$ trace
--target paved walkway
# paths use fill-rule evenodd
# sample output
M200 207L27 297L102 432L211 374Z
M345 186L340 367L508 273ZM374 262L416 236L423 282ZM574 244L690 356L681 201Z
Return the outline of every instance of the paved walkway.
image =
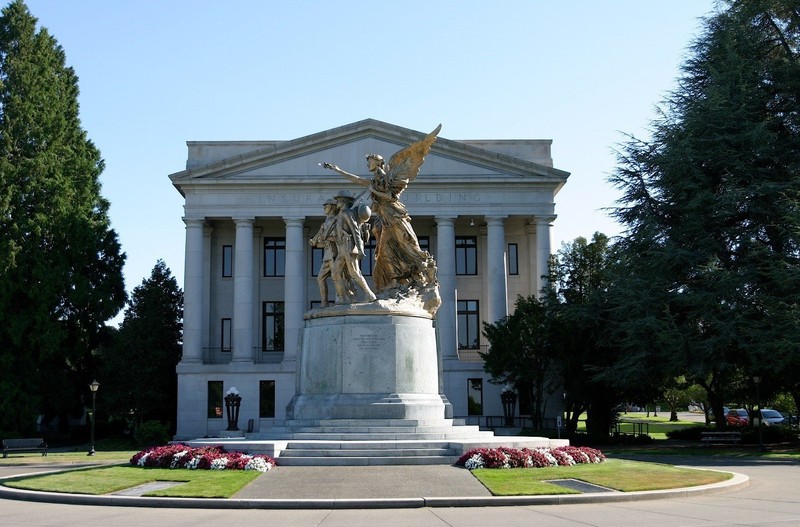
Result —
M490 497L491 493L464 468L445 465L424 466L308 467L276 467L256 479L233 497L240 499L367 499L445 497L459 496L466 497Z
M102 507L57 503L34 503L0 498L0 526L114 525L118 527L138 525L203 526L241 524L253 522L304 527L333 527L345 525L412 525L416 527L458 527L492 525L517 526L589 526L608 527L629 524L640 526L680 527L742 525L800 525L800 464L793 462L767 462L752 460L705 460L693 458L691 464L743 473L751 478L749 486L728 492L711 494L688 494L674 493L670 499L616 502L606 499L593 503L523 505L490 507L457 506L444 507L444 502L415 508L397 508L394 502L381 497L401 494L406 496L425 495L433 487L463 493L461 505L470 501L487 499L483 491L461 477L466 471L452 467L370 467L324 470L295 467L278 467L260 477L237 496L239 502L250 501L245 495L259 495L259 489L277 496L291 495L296 505L309 499L311 507L294 510L288 508L268 510L254 509L228 510L173 508L162 499L159 506L122 507L112 506ZM346 508L348 496L370 497L384 509ZM32 467L2 467L0 477L13 471L29 473L40 469ZM686 460L675 459L667 461L681 463Z

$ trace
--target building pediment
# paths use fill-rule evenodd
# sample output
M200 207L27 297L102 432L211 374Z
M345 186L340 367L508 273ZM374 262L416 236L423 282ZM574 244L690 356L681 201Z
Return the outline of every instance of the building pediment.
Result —
M341 181L341 177L322 167L320 163L329 162L358 175L369 176L365 156L371 153L382 154L387 160L396 152L425 136L426 132L419 132L372 119L368 119L289 141L188 141L189 153L186 170L169 175L171 180L181 193L193 186L236 184L308 184L311 180L324 185L327 180ZM552 167L549 140L489 140L455 141L440 136L434 144L420 171L419 181L457 184L458 180L481 178L498 182L509 179L548 186L556 193L565 182L569 173Z

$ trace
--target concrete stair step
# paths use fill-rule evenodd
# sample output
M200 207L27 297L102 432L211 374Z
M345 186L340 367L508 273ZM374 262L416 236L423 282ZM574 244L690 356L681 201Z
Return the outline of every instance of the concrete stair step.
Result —
M449 433L453 432L464 433L472 433L480 431L478 427L463 427L455 428L451 426L409 427L379 426L325 426L315 427L302 427L290 429L294 433L315 433L348 434L383 434L388 433L395 434L402 433L415 434L438 433Z
M404 457L400 456L382 457L332 457L328 456L310 457L285 457L281 456L277 461L279 466L370 466L399 465L452 465L458 458L458 456L422 456Z
M293 439L298 440L317 440L340 441L402 441L425 440L439 440L443 441L452 440L473 440L483 438L494 438L492 432L482 432L458 433L454 432L428 433L330 433L319 432L293 433Z
M385 450L408 449L445 449L450 448L449 441L404 441L400 442L396 441L293 441L287 444L286 449L299 450L309 449L328 450Z
M354 449L350 450L336 449L327 450L321 449L300 449L290 448L283 451L280 458L282 459L298 457L416 457L453 456L457 454L449 448L431 449Z

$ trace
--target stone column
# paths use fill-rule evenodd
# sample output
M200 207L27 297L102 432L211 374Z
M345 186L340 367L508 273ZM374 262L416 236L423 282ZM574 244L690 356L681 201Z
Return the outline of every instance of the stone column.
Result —
M551 223L555 220L555 216L537 216L536 221L537 264L537 273L536 292L540 295L541 289L546 286L547 280L549 259L551 255Z
M296 361L301 332L304 326L303 315L305 311L305 289L304 285L305 269L304 249L306 245L303 235L304 217L284 217L286 228L286 253L284 289L284 362Z
M185 265L184 278L183 344L182 363L202 362L203 302L205 285L203 279L203 255L204 219L196 219L182 218L186 225Z
M491 323L508 316L507 297L507 282L506 249L504 225L505 216L487 216L487 253L488 275L488 289L487 293L488 307L485 320Z
M457 360L456 297L456 290L455 233L454 224L455 216L436 216L435 220L437 224L437 247L436 251L437 273L442 303L437 312L436 319L436 325L439 339L440 351L443 360L452 359Z
M203 295L202 300L203 304L202 313L202 335L201 340L203 348L210 348L210 333L209 329L211 308L211 292L212 246L212 241L213 227L205 226L203 233Z
M234 265L234 290L232 350L232 362L241 362L252 361L253 353L253 311L254 307L253 282L253 218L233 218L236 228Z

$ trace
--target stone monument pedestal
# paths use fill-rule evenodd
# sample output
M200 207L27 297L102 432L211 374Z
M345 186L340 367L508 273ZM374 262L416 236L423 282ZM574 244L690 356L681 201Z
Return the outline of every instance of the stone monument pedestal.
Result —
M329 419L392 419L440 422L445 418L445 404L439 392L439 375L435 332L429 313L411 306L401 309L392 302L381 300L373 303L337 306L307 313L298 365L297 392L287 410L288 421L316 422Z

